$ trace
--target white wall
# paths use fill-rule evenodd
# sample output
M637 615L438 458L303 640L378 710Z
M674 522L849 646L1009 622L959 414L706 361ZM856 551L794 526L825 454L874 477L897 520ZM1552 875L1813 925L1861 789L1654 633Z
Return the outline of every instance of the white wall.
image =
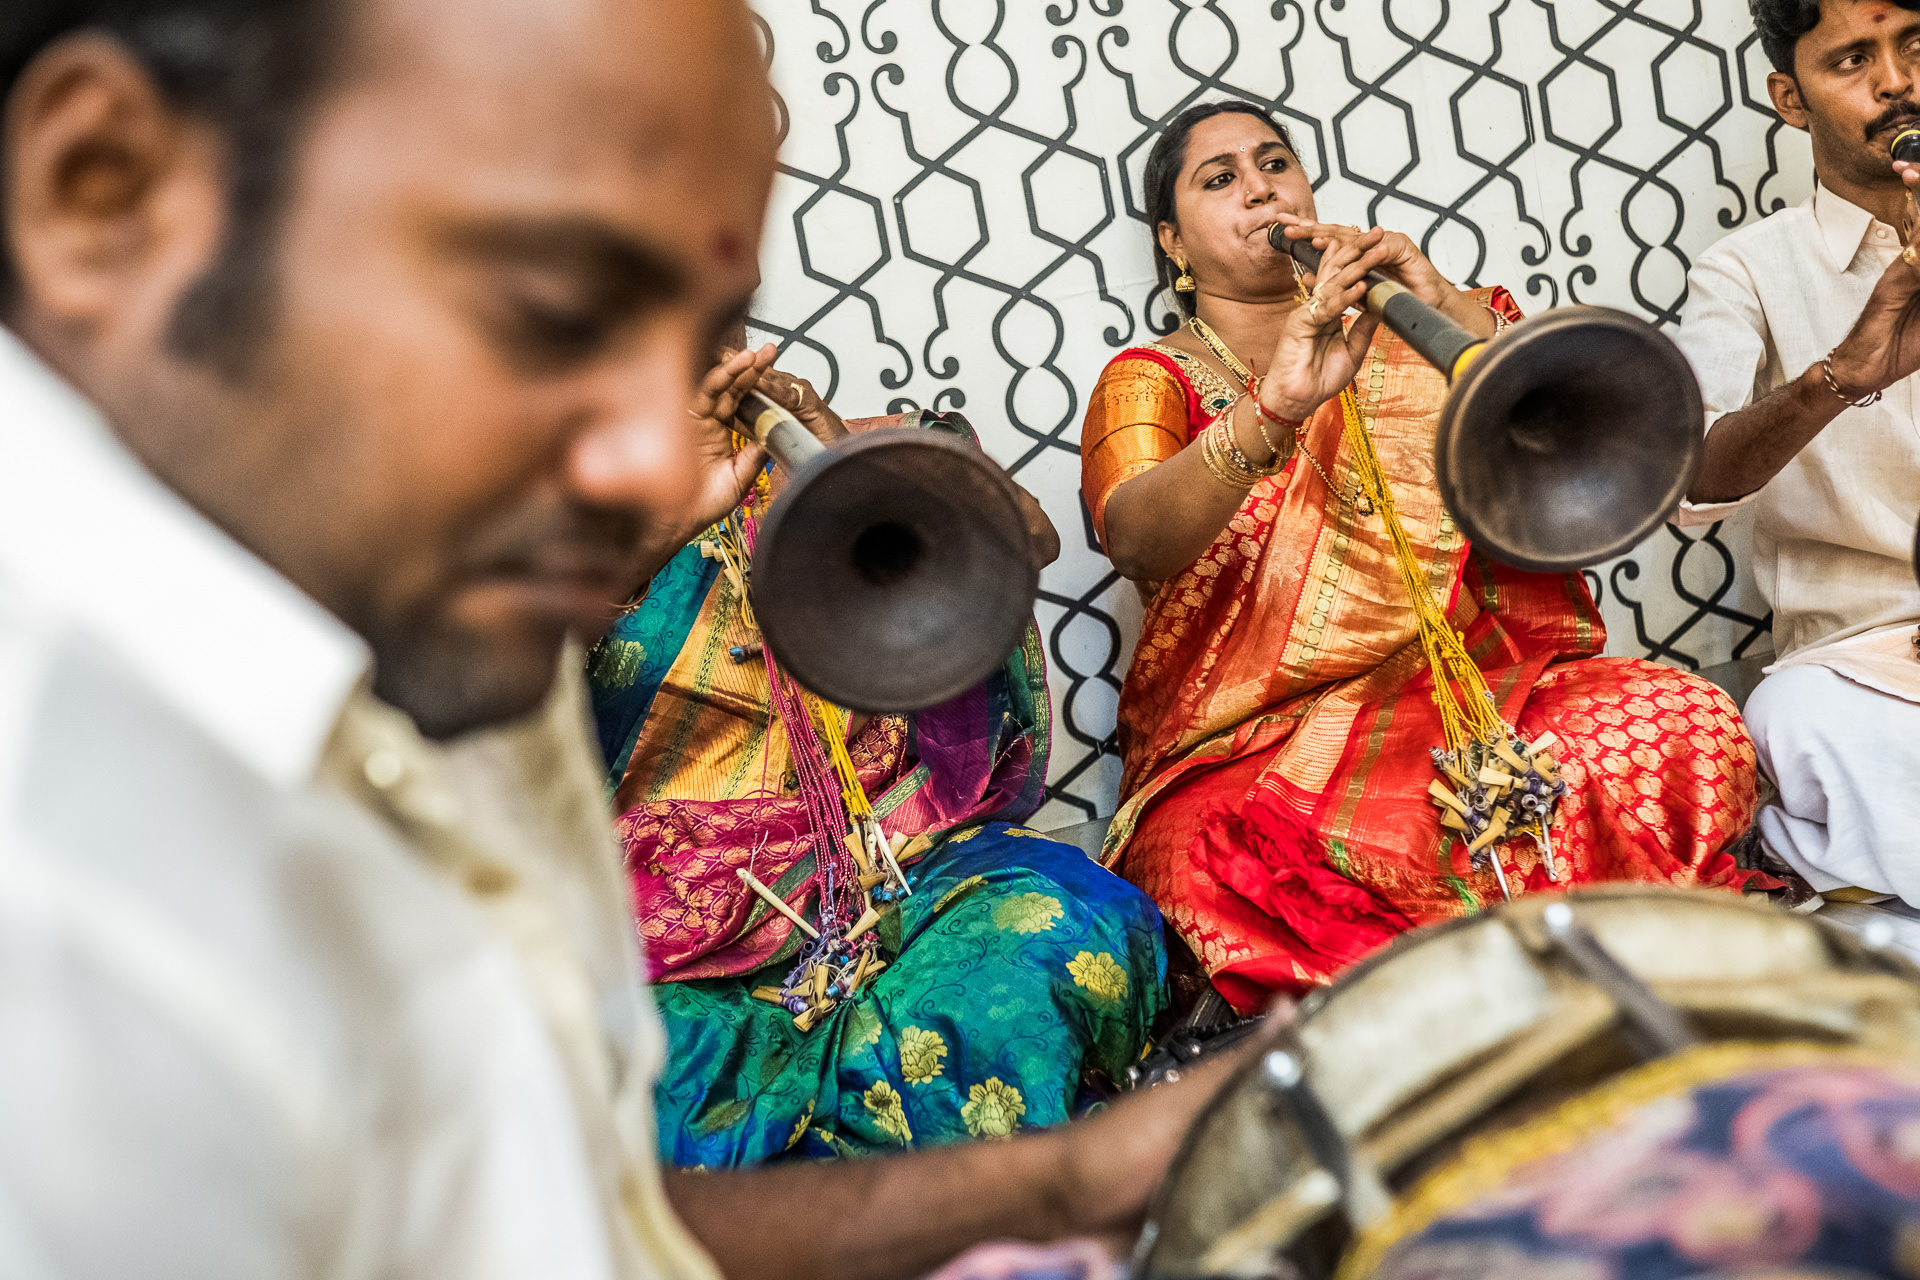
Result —
M1105 745L1140 615L1136 598L1095 548L1078 496L1078 440L1084 393L1117 348L1149 339L1169 321L1153 290L1138 178L1159 122L1192 102L1236 95L1277 106L1314 173L1323 217L1387 225L1418 237L1439 267L1461 283L1506 285L1528 311L1574 301L1622 306L1666 325L1678 316L1689 259L1733 227L1808 194L1812 176L1804 137L1780 127L1765 105L1765 68L1743 0L1610 4L1595 0L1210 0L757 0L789 126L770 223L759 311L788 368L811 378L851 417L911 405L963 408L993 454L1040 496L1063 536L1064 556L1044 577L1040 621L1049 643L1056 726L1049 827L1112 811L1119 761ZM1730 568L1746 537L1732 527L1690 538L1666 529L1633 555L1590 574L1611 628L1611 650L1701 667L1768 647L1751 578Z

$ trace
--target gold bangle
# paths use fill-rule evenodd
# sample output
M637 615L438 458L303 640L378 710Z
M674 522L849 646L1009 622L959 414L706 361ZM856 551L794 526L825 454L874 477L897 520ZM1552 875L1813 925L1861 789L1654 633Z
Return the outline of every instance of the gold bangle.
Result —
M1232 457L1238 467L1257 479L1272 476L1278 472L1285 460L1267 437L1260 423L1258 400L1247 396L1253 401L1257 430L1274 455L1273 459L1265 466L1256 465L1240 448L1232 428L1232 414L1238 403L1238 399L1225 410L1218 419L1222 426L1223 436Z
M1241 489L1252 487L1239 484L1233 475L1226 470L1223 464L1215 455L1211 430L1210 428L1201 435L1200 445L1203 460L1216 481L1231 488Z
M1221 415L1209 429L1214 444L1214 455L1229 483L1238 488L1251 489L1259 477L1233 441L1228 415Z
M1220 439L1223 416L1217 418L1202 431L1200 441L1203 460L1214 477L1227 486L1241 490L1250 490L1259 478L1247 469L1237 467L1224 451L1225 447Z
M1231 462L1235 470L1244 474L1255 474L1258 470L1239 446L1232 429L1232 415L1237 406L1237 402L1229 405L1216 419L1214 426L1219 431L1219 441L1222 451Z

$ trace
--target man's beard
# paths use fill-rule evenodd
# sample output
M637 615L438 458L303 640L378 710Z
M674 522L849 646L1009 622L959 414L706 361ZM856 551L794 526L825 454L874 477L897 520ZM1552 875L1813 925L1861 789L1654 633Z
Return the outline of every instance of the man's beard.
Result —
M1892 158L1888 148L1893 133L1903 126L1920 125L1920 103L1904 100L1892 104L1864 126L1860 143L1848 142L1844 149L1845 158L1843 162L1850 171L1847 176L1862 186L1870 187L1883 186L1900 181L1891 168Z
M368 637L374 652L373 691L380 699L408 715L427 739L444 740L518 720L536 711L550 693L565 639L553 643L552 660L542 665L515 662L504 656L498 638L473 634L430 622L375 629Z

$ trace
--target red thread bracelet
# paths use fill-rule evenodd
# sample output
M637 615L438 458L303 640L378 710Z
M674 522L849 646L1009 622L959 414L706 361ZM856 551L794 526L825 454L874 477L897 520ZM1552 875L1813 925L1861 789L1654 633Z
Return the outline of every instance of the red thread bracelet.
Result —
M1305 420L1291 420L1280 417L1267 411L1259 398L1260 377L1256 376L1249 380L1247 393L1254 406L1257 417L1280 427L1297 432L1305 425Z

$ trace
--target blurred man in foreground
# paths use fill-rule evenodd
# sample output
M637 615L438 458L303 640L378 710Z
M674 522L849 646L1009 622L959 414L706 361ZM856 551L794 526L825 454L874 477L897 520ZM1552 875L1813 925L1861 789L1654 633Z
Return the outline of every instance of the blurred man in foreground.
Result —
M1106 1232L1132 1223L1195 1102L1178 1092L1051 1134L891 1160L676 1180L663 1187L651 1160L647 1094L658 1053L574 675L554 684L566 637L603 626L612 601L738 500L759 462L698 422L726 416L727 370L696 389L694 372L745 307L773 165L773 119L749 16L738 0L15 0L0 16L0 78L6 96L0 429L0 1276L710 1276L913 1276L978 1239Z

